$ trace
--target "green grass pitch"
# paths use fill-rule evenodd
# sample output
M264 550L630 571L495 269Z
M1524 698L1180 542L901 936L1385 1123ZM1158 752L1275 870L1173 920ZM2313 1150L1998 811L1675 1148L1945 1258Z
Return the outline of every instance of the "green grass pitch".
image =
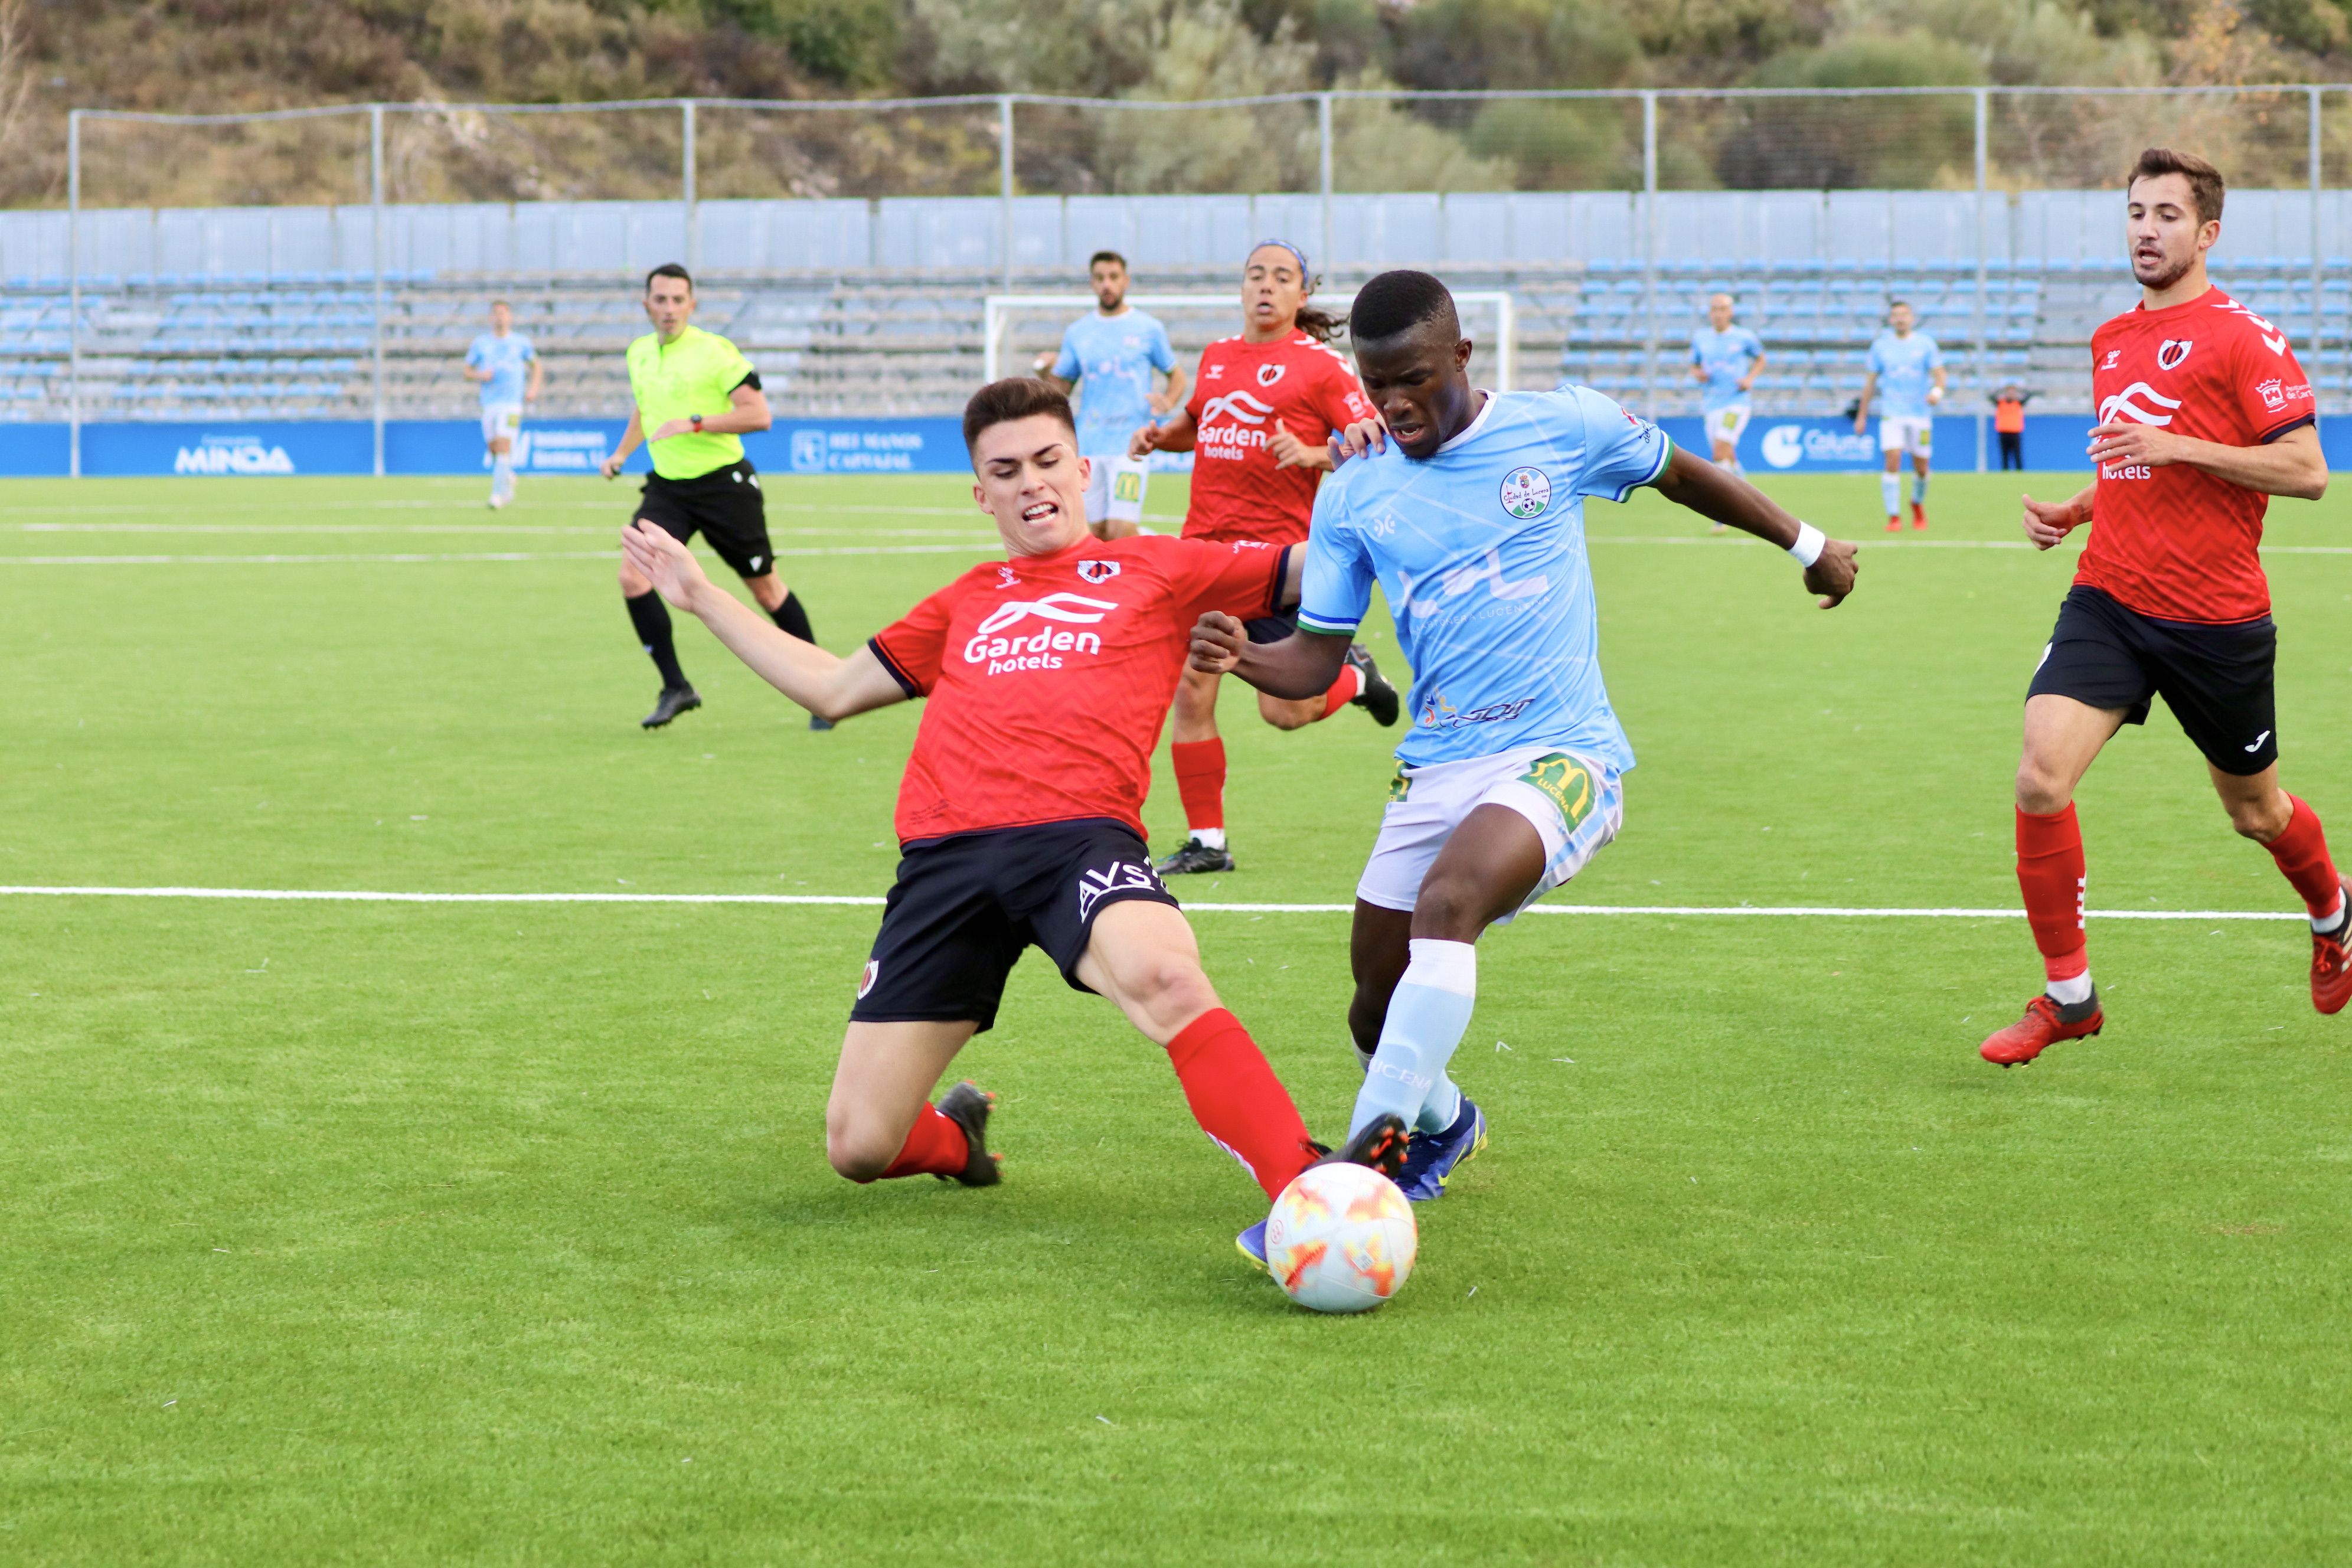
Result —
M843 1184L823 1163L821 1106L875 910L762 906L262 903L5 896L0 917L0 1563L2326 1563L2351 1555L2351 1021L2313 1015L2294 924L2094 922L2108 1032L2003 1075L1973 1050L2039 980L2022 921L1535 917L1492 935L1458 1077L1492 1115L1494 1145L1422 1219L1421 1267L1397 1303L1360 1321L1301 1314L1233 1253L1256 1193L1192 1128L1160 1054L1032 958L963 1068L1002 1094L1003 1187ZM918 714L899 707L821 735L688 624L681 652L709 706L657 735L636 729L656 686L616 601L608 553L626 495L592 481L526 480L515 510L489 515L477 481L181 480L0 487L0 884L415 890L880 893L893 867L889 804ZM1859 596L1822 615L1781 557L1641 499L1589 509L1610 684L1639 752L1623 836L1564 897L1591 904L2014 907L2009 798L2020 699L2070 569L2014 542L2016 482L1942 475L1927 542L1882 540L1870 477L1767 481L1797 510L1865 545ZM1231 833L1243 868L1190 899L1344 903L1376 824L1391 738L1355 713L1281 736L1227 689ZM2192 752L2162 711L2103 759L2082 793L2094 909L2291 910L2264 854L2231 836ZM977 555L986 529L951 479L773 481L776 539L824 641L844 651ZM2285 773L2352 850L2352 556L2339 501L2274 509ZM1343 916L1201 913L1209 971L1321 1130L1341 1126L1352 1091ZM1163 848L1180 826L1163 753L1150 819Z

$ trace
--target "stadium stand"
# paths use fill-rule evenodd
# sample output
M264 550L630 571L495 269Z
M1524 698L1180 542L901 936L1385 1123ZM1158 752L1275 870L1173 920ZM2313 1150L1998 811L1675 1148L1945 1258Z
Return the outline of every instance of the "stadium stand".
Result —
M2116 261L1989 265L1980 296L1973 264L1675 260L1659 265L1653 288L1637 262L1445 268L1458 289L1509 289L1518 302L1518 380L1527 386L1575 378L1659 416L1696 411L1696 393L1683 374L1688 338L1712 292L1730 291L1771 356L1757 396L1762 413L1837 413L1860 391L1863 353L1892 298L1909 300L1952 363L1956 410L1971 408L1982 390L2015 379L2038 389L2044 411L2078 412L2088 406L2085 351L2092 328L2133 300L2130 279ZM84 419L368 418L373 410L374 284L366 275L308 272L196 280L169 275L83 279L81 407ZM699 320L754 354L780 415L951 415L982 374L984 297L1003 287L992 270L707 274ZM545 416L609 417L626 405L620 352L645 327L633 276L394 273L383 279L384 412L393 418L467 417L474 395L455 370L493 294L508 298L549 364ZM67 416L68 293L58 279L0 279L0 420L63 420ZM2216 279L2306 346L2313 336L2309 258L2284 257L2217 263ZM1139 290L1218 294L1232 287L1229 268L1139 268ZM2321 329L2332 343L2352 337L2351 262L2329 258ZM1231 315L1207 310L1169 322L1181 353L1231 330ZM1060 323L1041 317L1018 321L1006 345L1010 365L1055 342ZM2314 364L2326 406L2348 391L2340 354ZM1069 277L1045 273L1018 279L1016 288L1069 289ZM1342 291L1360 279L1341 273L1326 286Z

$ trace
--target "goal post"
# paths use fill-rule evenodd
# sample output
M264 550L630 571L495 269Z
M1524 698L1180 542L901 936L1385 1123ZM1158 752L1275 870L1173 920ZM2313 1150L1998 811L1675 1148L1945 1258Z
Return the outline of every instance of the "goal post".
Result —
M1019 328L1046 322L1055 342L1072 317L1097 310L1098 302L1091 293L995 293L985 297L983 379L993 381L1023 363L1022 351L1034 348L1018 341ZM1454 294L1465 333L1476 344L1472 369L1474 378L1492 374L1496 390L1514 390L1517 365L1514 299L1508 290L1475 290ZM1174 336L1178 326L1194 327L1182 336L1205 340L1234 335L1238 310L1237 296L1230 290L1217 293L1129 294L1127 304L1161 316ZM1340 297L1333 309L1343 317L1354 296Z

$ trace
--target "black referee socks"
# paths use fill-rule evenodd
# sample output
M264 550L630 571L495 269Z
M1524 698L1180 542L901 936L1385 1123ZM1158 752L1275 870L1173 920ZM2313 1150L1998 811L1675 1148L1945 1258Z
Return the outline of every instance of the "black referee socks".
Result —
M657 592L650 590L641 595L625 597L625 604L642 647L656 665L666 689L684 689L688 685L676 657L670 616Z
M795 593L788 591L782 604L771 613L774 624L787 634L809 642L814 642L814 636L808 617Z

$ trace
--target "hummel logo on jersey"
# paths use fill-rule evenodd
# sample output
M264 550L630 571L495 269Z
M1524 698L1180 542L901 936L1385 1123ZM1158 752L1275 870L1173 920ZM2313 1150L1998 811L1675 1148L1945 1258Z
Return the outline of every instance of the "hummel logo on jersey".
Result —
M2157 426L2169 426L2173 416L2170 411L2181 407L2181 400L2165 396L2141 380L2103 400L2098 413L2101 424L2113 423L2121 416L2133 421ZM2167 412L2158 413L2136 401L2140 395Z
M1100 584L1117 576L1120 571L1120 563L1113 561L1087 560L1077 563L1076 571L1081 579L1091 584Z
M999 589L1017 585L1021 580L1011 565L1000 564L996 569L999 574L999 581L995 585Z
M1223 380L1225 366L1222 363L1210 363L1203 369L1202 380Z
M2257 752L2263 742L2271 735L2271 731L2266 730L2257 736L2254 742L2242 749L2250 754Z
M2185 361L2193 347L2193 340L2168 340L2161 343L2157 357L2159 368L2168 371L2173 370Z
M1048 626L1028 636L1008 637L995 635L1032 616L1071 625L1093 625L1118 607L1117 602L1097 600L1066 592L1049 595L1037 601L1004 601L982 620L961 650L969 664L985 664L988 675L1063 668L1062 653L1099 654L1102 647L1100 636L1091 631L1075 633Z
M2115 368L2119 362L2120 349L2110 349L2098 368L2104 370Z
M1277 363L1268 363L1258 366L1255 373L1256 382L1263 387L1271 387L1281 380L1286 372L1286 366Z

